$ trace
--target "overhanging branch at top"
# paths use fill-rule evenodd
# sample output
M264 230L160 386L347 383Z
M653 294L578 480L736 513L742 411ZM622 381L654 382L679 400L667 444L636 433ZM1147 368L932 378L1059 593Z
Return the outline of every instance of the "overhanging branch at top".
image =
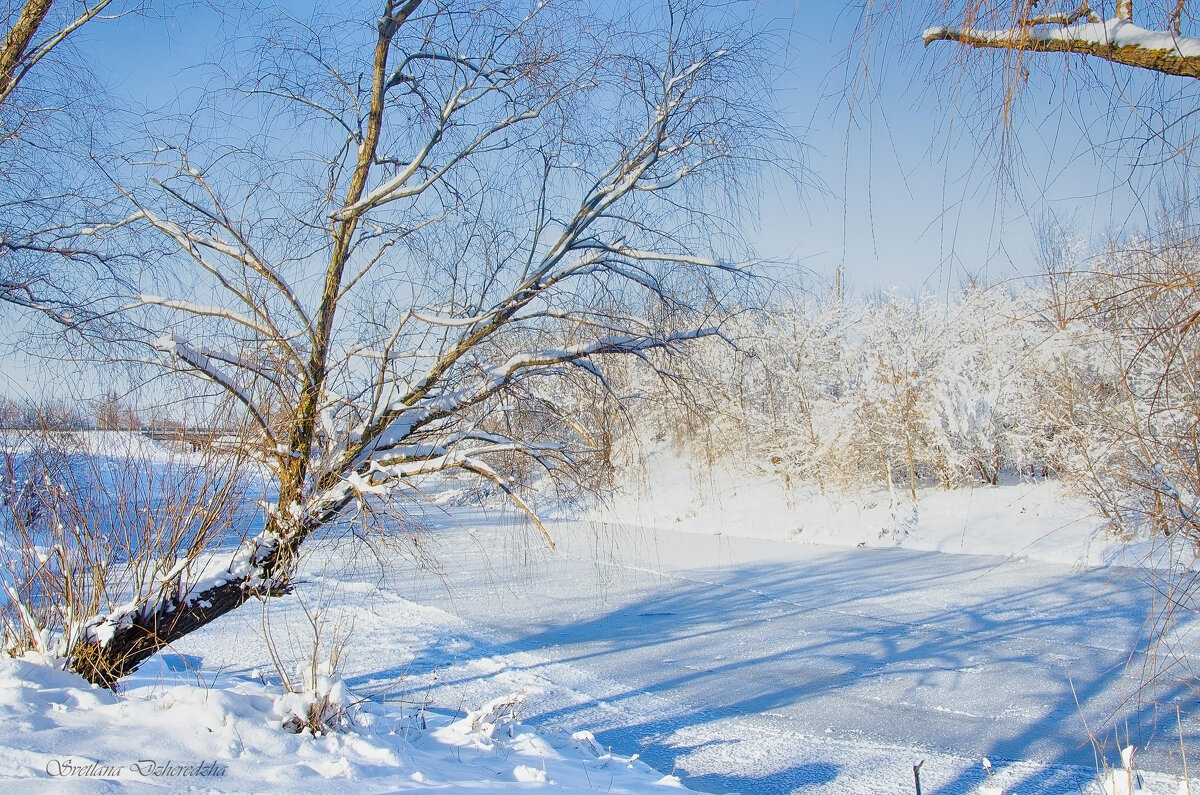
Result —
M926 45L936 41L954 41L974 48L994 48L1035 52L1068 52L1098 57L1112 62L1178 76L1200 78L1200 39L1181 35L1171 31L1155 31L1136 26L1127 16L1101 21L1084 4L1079 15L1023 20L1012 28L991 30L968 27L944 26L929 28L922 35ZM1080 18L1092 21L1079 22Z

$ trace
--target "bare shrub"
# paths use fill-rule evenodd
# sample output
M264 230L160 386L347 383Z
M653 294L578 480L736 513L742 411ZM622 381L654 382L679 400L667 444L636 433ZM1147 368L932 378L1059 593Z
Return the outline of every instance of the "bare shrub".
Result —
M271 606L268 601L263 604L263 628L267 649L285 692L275 701L274 710L284 729L296 733L308 732L318 735L350 725L351 697L340 674L340 665L353 633L353 622L340 615L332 618L327 609L313 608L299 600L308 636L306 648L301 647L300 639L293 633L287 633L287 647L281 649L277 630L273 628L270 620Z
M94 615L124 615L132 619L137 604L176 604L187 598L187 586L223 547L236 548L247 519L246 480L240 475L242 460L229 452L208 451L189 456L168 455L135 433L66 432L45 428L35 431L5 432L2 480L4 508L0 518L0 569L5 595L0 624L5 649L13 655L33 650L47 656L70 658L81 642L95 632Z

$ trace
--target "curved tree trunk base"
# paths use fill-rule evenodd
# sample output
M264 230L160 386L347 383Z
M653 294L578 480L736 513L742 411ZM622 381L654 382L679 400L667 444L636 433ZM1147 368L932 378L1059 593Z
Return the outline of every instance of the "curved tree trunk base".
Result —
M92 639L80 640L70 654L70 669L93 683L109 689L115 689L119 680L132 672L144 661L177 640L234 610L253 597L265 598L290 593L290 587L281 587L268 590L247 588L247 581L243 579L224 583L191 597L185 606L173 602L161 604L155 611L137 617L116 629L106 642Z

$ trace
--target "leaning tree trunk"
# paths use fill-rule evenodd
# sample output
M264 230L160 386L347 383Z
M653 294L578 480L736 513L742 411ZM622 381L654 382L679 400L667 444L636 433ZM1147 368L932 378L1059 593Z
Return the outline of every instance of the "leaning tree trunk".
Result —
M239 552L224 576L218 576L199 591L183 581L150 597L140 608L122 616L102 616L90 622L69 653L70 668L91 682L111 689L148 658L183 637L234 610L250 599L279 596L290 592L292 576L302 543L317 529L333 521L355 498L350 491L327 503L315 514L288 523L277 515L269 520L261 538L274 539L269 544L259 540L251 542ZM341 477L335 472L329 472L317 482L317 489L327 489Z
M417 8L422 0L387 0L377 23L378 34L373 54L371 99L366 128L341 212L334 216L330 254L321 300L315 315L314 342L307 368L307 382L300 397L289 434L289 448L276 457L280 509L269 520L261 541L241 553L247 556L224 577L196 592L186 584L148 596L145 604L123 616L101 616L91 622L70 652L70 667L89 681L110 688L151 656L181 638L232 611L250 599L286 593L300 546L316 528L335 518L350 498L323 507L317 515L291 516L291 505L304 506L320 396L326 384L328 357L343 275L358 224L364 210L355 208L363 196L380 141L386 92L390 86L386 67L392 39ZM340 473L334 471L321 480L336 480ZM317 493L327 482L315 484Z
M70 654L70 668L94 684L113 689L121 678L132 672L143 662L165 647L237 608L253 596L282 594L283 589L251 588L248 577L216 585L187 599L166 599L148 611L142 611L123 622L106 638L106 633L90 633L78 641Z

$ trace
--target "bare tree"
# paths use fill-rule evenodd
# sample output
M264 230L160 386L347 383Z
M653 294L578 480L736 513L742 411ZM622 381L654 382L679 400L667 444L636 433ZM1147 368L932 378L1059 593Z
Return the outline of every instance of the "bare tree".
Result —
M467 10L450 3L385 0L371 25L312 26L272 17L273 38L251 54L251 75L211 110L201 109L161 136L149 158L118 174L132 207L121 228L151 232L171 245L168 255L131 276L136 293L111 283L106 312L141 330L126 346L155 351L164 367L199 379L240 407L250 430L246 441L271 473L277 494L263 530L215 576L159 591L120 611L91 617L73 654L73 669L108 686L155 651L254 598L285 592L305 540L375 502L398 498L418 476L453 469L475 473L500 488L540 528L536 511L502 465L517 456L549 472L568 471L598 446L599 433L566 395L585 381L603 393L606 361L619 356L653 365L691 340L718 334L712 313L745 269L733 255L738 184L764 162L787 164L786 140L772 120L761 67L762 38L743 28L734 9L670 7L636 11L627 18L581 15L579 8L501 2Z
M86 24L142 10L143 2L30 0L0 4L0 191L0 301L46 313L57 320L68 320L86 310L92 269L108 271L118 256L103 248L101 223L114 192L96 189L99 175L90 159L98 152L104 93L85 77L85 69L71 57L62 57L65 43Z

